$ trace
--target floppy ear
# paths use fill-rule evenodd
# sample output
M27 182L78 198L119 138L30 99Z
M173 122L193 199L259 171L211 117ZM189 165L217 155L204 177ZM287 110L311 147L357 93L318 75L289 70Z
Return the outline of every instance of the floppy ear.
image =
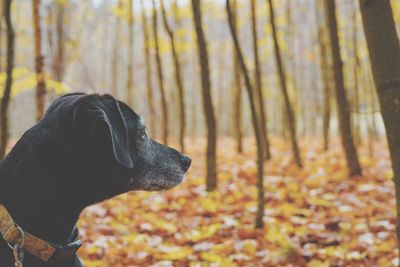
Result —
M133 163L129 151L128 137L126 124L124 116L120 109L119 103L115 100L108 99L104 101L78 101L74 111L73 118L75 126L78 131L79 132L88 137L104 134L111 141L112 151L114 157L118 163L127 168L133 168Z

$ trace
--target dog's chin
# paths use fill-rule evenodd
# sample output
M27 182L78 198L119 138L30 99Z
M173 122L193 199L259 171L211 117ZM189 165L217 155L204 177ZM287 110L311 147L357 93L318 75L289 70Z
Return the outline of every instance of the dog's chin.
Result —
M156 191L161 191L168 190L178 185L183 181L185 174L180 174L178 175L173 177L153 178L147 179L138 186L133 186L132 190Z

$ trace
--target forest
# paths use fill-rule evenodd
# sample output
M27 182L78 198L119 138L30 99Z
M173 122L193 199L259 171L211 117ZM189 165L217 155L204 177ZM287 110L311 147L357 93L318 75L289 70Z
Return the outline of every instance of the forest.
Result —
M42 119L51 103L61 95L76 92L109 94L127 104L144 119L149 136L190 156L192 164L183 182L171 190L156 192L137 191L126 193L84 209L78 223L84 246L77 252L87 267L150 266L158 267L177 266L309 266L400 266L400 25L400 0L5 0L1 0L0 11L0 159L4 158L27 129Z

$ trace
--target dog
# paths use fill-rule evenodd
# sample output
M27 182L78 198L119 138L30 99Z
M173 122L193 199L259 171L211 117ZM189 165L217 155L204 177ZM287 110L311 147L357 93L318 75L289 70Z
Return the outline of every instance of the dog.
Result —
M169 189L181 183L191 163L191 158L171 148L156 142L147 135L144 121L128 106L109 95L71 93L60 97L51 104L42 120L25 132L10 152L0 164L0 203L5 209L0 217L0 230L2 226L1 217L10 219L12 226L15 243L21 242L23 233L26 240L23 248L25 252L24 267L80 267L84 266L75 253L80 244L76 227L76 223L82 210L86 207L126 192L137 190L156 191ZM16 244L9 244L0 236L0 267L14 267L14 258L12 248ZM25 250L29 246L33 247L33 255Z

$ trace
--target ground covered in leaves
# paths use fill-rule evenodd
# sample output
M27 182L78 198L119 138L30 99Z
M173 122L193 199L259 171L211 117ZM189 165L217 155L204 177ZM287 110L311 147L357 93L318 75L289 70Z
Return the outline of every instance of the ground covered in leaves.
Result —
M247 139L245 143L245 153L241 155L235 152L233 140L219 140L218 192L206 193L204 183L205 170L203 140L192 141L188 150L193 159L193 165L184 183L172 190L160 193L136 192L123 195L86 209L79 222L84 245L79 253L88 267L151 266L296 266L394 266L397 261L395 230L394 187L386 147L383 143L376 143L372 151L368 146L359 149L364 172L362 177L348 178L341 147L337 141L329 152L321 152L320 143L312 141L302 141L305 167L300 170L294 166L289 149L278 140L274 141L273 160L265 165L265 229L253 230L256 208L256 170L254 144Z

